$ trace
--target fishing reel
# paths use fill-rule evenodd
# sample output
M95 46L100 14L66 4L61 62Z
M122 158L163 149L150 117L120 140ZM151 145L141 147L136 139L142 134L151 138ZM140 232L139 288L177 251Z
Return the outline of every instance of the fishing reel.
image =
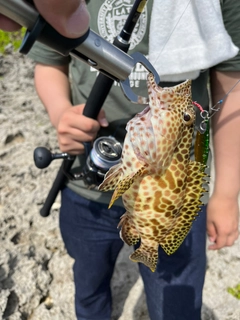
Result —
M73 180L83 180L87 184L89 188L93 188L97 186L102 182L107 171L113 166L119 163L121 158L122 150L122 144L113 137L111 136L103 136L96 139L93 144L92 149L90 143L84 143L85 149L86 159L86 163L81 172L79 173L70 173L69 170L63 170L68 179ZM73 162L76 156L72 156L66 153L57 153L53 154L47 149L43 147L39 147L34 150L34 161L36 166L41 169L48 167L53 160L58 159L65 159Z
M122 147L121 143L111 136L104 136L97 138L94 142L93 147L90 152L87 158L85 166L81 174L84 181L89 185L98 185L102 182L107 171L113 166L119 163L121 158L122 151Z

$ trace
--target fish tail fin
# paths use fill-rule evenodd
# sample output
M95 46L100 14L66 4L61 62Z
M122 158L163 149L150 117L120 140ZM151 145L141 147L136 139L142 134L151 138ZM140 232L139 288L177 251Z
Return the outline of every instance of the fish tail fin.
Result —
M130 256L129 258L134 262L139 262L144 264L148 267L149 267L152 272L155 272L158 260L158 244L154 245L154 247L152 246L147 246L142 243L141 243L140 247L133 252Z

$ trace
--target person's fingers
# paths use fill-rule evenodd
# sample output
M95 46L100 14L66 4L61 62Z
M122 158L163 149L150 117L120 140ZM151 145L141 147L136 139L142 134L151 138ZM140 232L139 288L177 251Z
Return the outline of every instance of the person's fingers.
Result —
M84 153L84 147L83 143L75 140L64 139L66 140L62 143L62 139L60 138L59 140L58 138L60 150L63 152L64 152L68 153L72 155L76 155Z
M207 225L207 232L209 240L209 241L214 242L216 241L217 234L215 225L212 222L208 222Z
M99 123L102 127L107 127L109 124L106 117L105 112L103 109L101 109L98 115L97 119Z
M239 232L237 231L233 233L227 235L227 234L218 235L214 243L209 246L208 248L211 250L217 250L223 248L223 247L232 246L238 238L239 234Z
M207 222L207 232L209 240L211 243L208 247L209 250L215 250L220 248L218 247L224 244L224 242L225 242L223 237L221 237L217 234L217 230L215 224L212 222Z
M63 145L67 145L72 141L76 141L81 143L84 142L88 142L93 141L97 134L97 131L92 133L81 131L79 129L71 128L67 128L68 130L66 131L62 130L58 130L59 139L61 140L61 144Z
M227 241L227 236L225 235L218 235L216 238L215 242L208 247L211 250L217 250L223 248L225 245L226 247Z
M232 246L238 238L239 234L239 232L237 231L228 236L226 243L226 246Z
M34 0L34 4L39 12L46 20L50 24L61 34L66 37L71 38L75 38L79 37L84 34L87 30L89 26L89 14L84 0Z

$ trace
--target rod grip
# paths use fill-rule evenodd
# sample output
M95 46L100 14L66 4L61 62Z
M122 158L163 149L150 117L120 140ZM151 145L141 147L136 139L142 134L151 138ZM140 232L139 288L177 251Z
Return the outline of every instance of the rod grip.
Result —
M59 170L50 190L43 206L40 210L40 214L42 217L46 217L50 215L50 211L53 203L54 203L57 196L60 190L64 187L65 183L66 177L64 173L64 170L68 171L69 170L70 170L72 165L74 161L74 159L68 160L69 159L64 159L66 160L63 160L62 164Z

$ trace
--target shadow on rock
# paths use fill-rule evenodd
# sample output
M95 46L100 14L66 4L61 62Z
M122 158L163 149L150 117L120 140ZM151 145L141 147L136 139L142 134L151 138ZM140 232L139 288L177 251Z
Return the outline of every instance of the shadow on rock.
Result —
M206 304L203 304L202 309L202 320L220 320L215 314L213 310L209 308Z
M129 256L132 252L132 248L124 246L119 255L112 280L112 287L113 305L113 309L112 316L111 320L115 320L120 319L120 317L124 312L124 307L128 299L129 293L136 282L139 276L138 270L138 266L129 260Z

